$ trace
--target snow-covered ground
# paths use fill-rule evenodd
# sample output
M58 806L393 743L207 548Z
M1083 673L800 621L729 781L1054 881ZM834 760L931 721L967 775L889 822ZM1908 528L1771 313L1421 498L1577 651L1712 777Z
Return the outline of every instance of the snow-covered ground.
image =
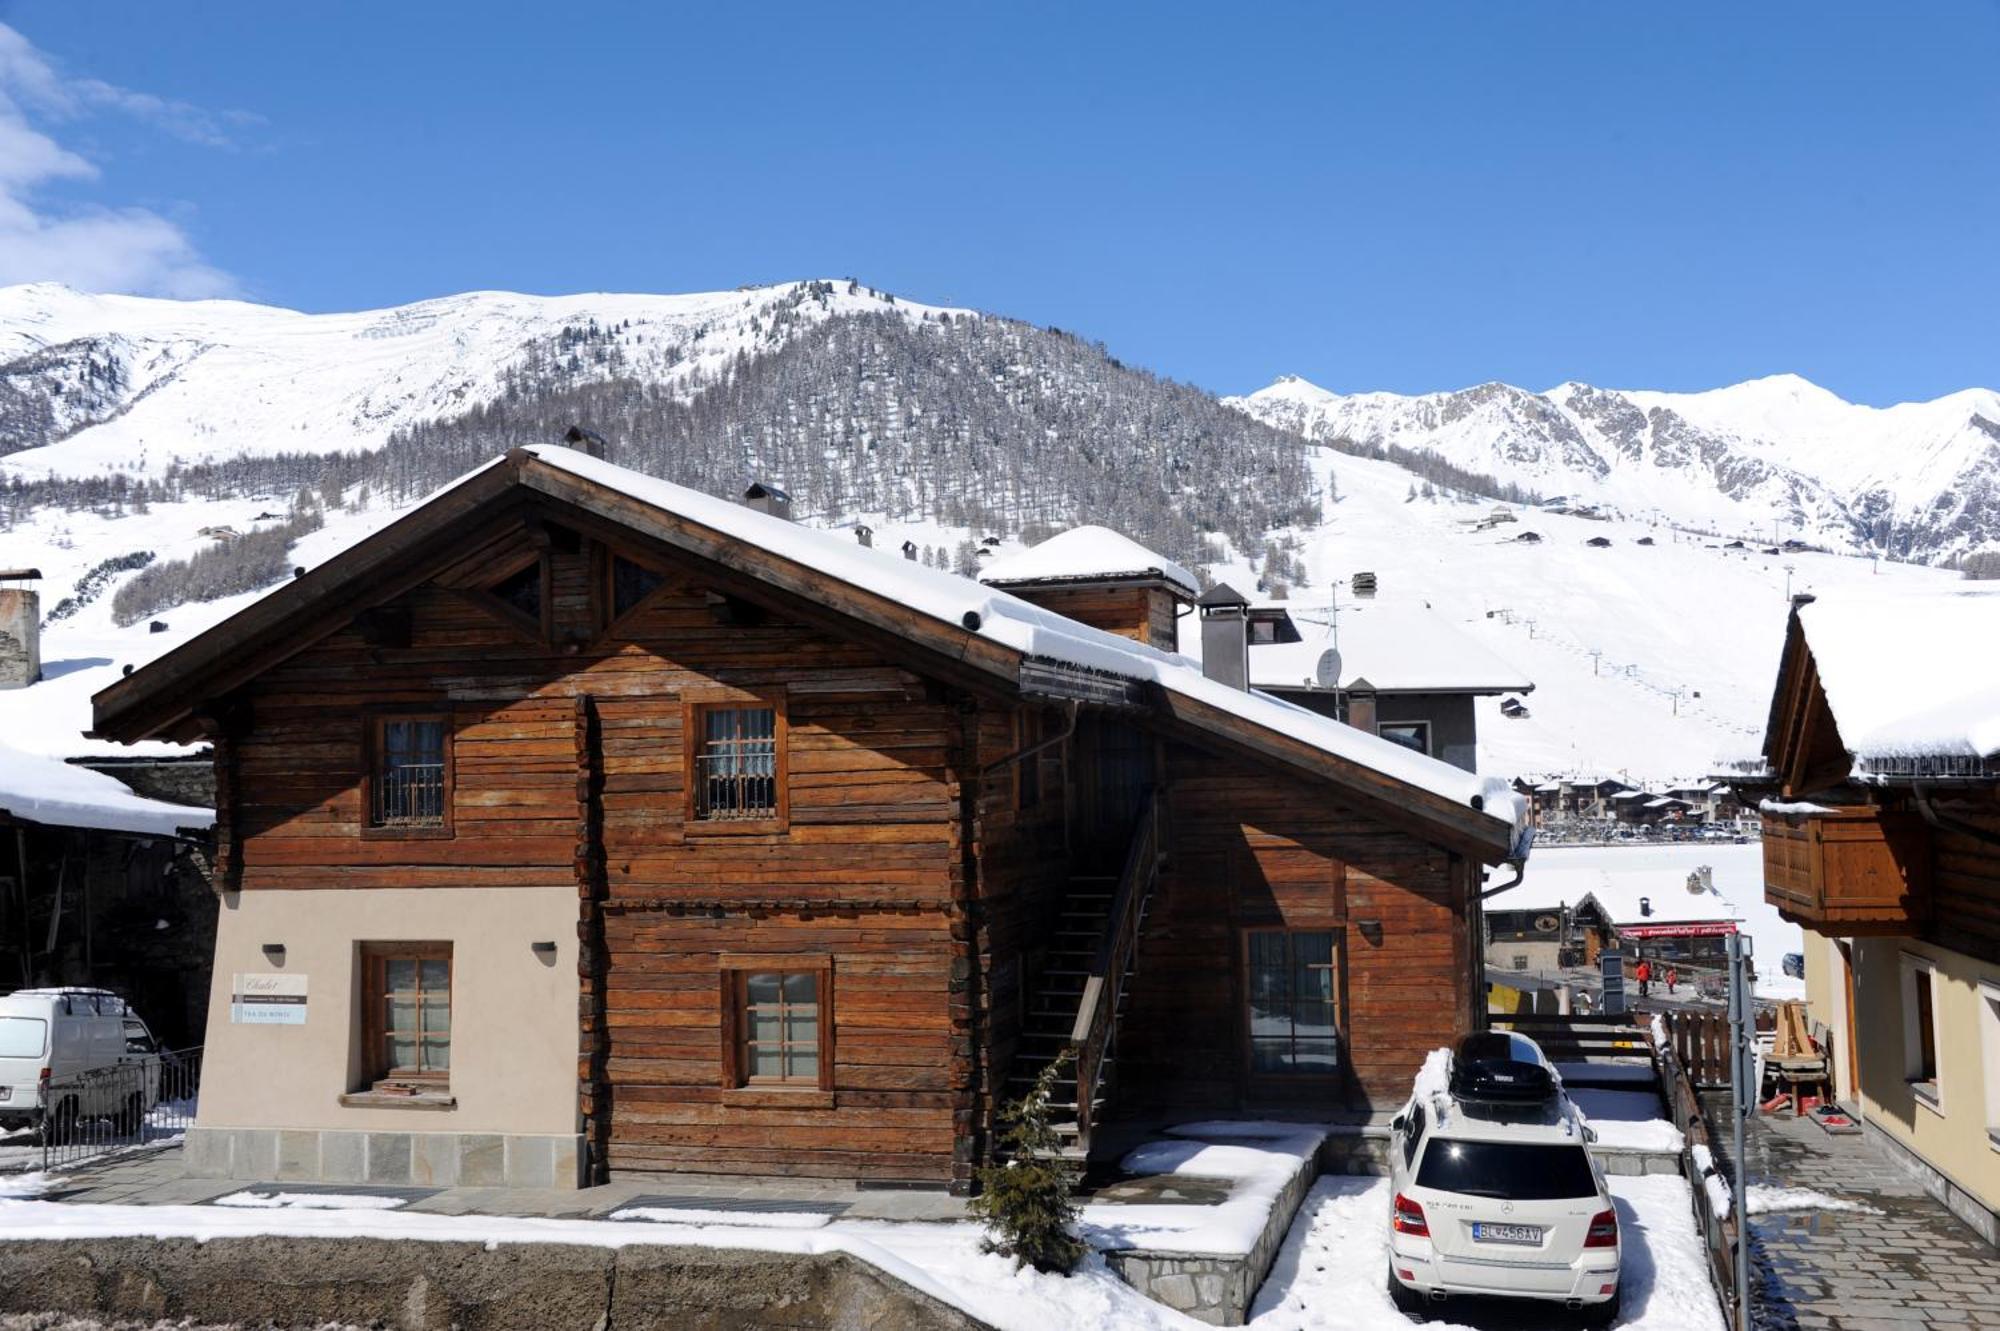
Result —
M1221 1121L1188 1124L1173 1128L1171 1139L1149 1142L1128 1153L1120 1162L1121 1171L1132 1176L1174 1175L1231 1181L1229 1197L1215 1205L1092 1203L1082 1207L1082 1231L1098 1249L1139 1248L1161 1251L1231 1255L1248 1253L1261 1236L1279 1192L1317 1152L1326 1133L1309 1125Z
M812 1229L754 1225L741 1216L725 1225L459 1216L355 1206L321 1209L178 1206L74 1205L33 1200L17 1179L14 1198L0 1190L0 1240L142 1235L203 1240L257 1234L513 1243L558 1242L596 1246L687 1245L795 1253L846 1251L1004 1331L1190 1331L1204 1325L1140 1296L1093 1256L1069 1279L1016 1269L1011 1260L982 1251L982 1231L972 1224L905 1224L840 1220ZM1389 1302L1386 1292L1388 1181L1374 1178L1328 1177L1314 1185L1256 1302L1251 1326L1268 1331L1399 1331L1410 1324ZM1621 1223L1625 1326L1644 1331L1722 1331L1684 1181L1670 1175L1610 1180Z

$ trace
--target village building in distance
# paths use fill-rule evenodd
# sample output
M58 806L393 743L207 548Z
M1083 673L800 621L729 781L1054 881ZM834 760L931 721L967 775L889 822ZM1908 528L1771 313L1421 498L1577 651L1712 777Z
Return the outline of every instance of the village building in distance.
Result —
M1795 598L1760 760L1741 784L1761 794L1766 891L1771 904L1806 929L1805 974L1812 1022L1832 1058L1836 1092L1872 1136L1989 1241L2000 1241L2000 670L2000 584L1971 582L1945 589Z
M521 448L95 697L98 734L211 743L217 779L215 874L222 897L204 1089L186 1163L212 1176L388 1183L583 1185L616 1170L782 1174L963 1187L990 1153L996 1104L1066 1049L1062 1132L1081 1154L1104 1119L1337 1105L1380 1113L1401 1102L1425 1053L1484 1021L1478 898L1484 870L1526 854L1521 802L1506 785L1247 688L1249 618L1239 599L1197 600L1187 571L1132 548L989 571L1006 592L611 465L582 450ZM1175 615L1198 615L1208 670L1172 653Z

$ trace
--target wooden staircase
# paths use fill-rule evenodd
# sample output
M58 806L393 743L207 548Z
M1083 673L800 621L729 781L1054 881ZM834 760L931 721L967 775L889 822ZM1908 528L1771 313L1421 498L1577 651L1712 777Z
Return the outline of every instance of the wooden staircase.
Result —
M1006 1100L1026 1095L1049 1063L1067 1053L1075 1059L1055 1083L1051 1122L1063 1144L1063 1157L1081 1162L1088 1155L1092 1127L1104 1110L1115 1065L1115 1038L1124 1003L1125 982L1134 967L1137 942L1161 860L1158 797L1148 797L1118 877L1076 876L1070 880L1043 969L1026 1014L1020 1046L1002 1092Z

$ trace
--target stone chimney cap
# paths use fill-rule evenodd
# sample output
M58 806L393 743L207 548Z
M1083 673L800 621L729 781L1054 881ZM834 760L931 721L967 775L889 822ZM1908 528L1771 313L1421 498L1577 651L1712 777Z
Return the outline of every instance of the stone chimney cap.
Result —
M0 581L38 581L42 579L43 575L39 569L31 568L0 570Z
M767 482L757 481L746 488L743 498L747 500L770 498L782 501L789 501L790 497L783 489Z
M563 443L592 457L606 459L608 445L603 436L580 425L572 425L563 434Z
M1235 607L1248 608L1250 601L1227 583L1218 583L1198 599L1197 605L1204 610L1211 610Z

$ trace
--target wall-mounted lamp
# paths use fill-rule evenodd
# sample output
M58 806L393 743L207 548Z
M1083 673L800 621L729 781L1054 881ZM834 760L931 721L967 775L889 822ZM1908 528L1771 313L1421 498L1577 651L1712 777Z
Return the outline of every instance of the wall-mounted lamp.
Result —
M557 950L557 943L553 941L537 941L532 944L532 950L537 954L543 956L553 956Z
M286 957L286 945L282 943L264 943L261 948L263 954L267 961L272 964L282 966Z
M1361 920L1356 922L1358 930L1366 942L1372 946L1381 946L1383 939L1383 927L1380 920Z

